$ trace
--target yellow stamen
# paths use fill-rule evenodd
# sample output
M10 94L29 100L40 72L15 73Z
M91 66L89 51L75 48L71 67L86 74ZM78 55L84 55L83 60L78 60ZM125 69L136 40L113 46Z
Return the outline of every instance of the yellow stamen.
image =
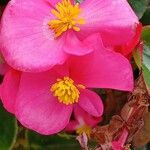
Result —
M77 3L74 5L71 4L70 0L62 0L62 2L57 3L56 8L52 10L52 15L53 13L56 17L56 19L52 20L48 23L51 29L54 30L56 38L57 37L61 35L61 34L69 29L73 29L73 30L78 32L79 30L80 32L80 27L77 26L80 25L85 24L85 20L83 18L79 18L79 14L81 13L81 9L79 7L79 3Z
M91 133L92 129L91 127L87 125L84 125L80 127L76 130L76 133L80 135L84 133L90 138Z
M58 101L67 105L75 103L77 103L79 98L80 92L78 88L80 88L84 89L86 87L82 85L75 85L74 81L70 78L69 77L65 77L62 79L57 79L57 82L52 85L50 90L54 93L54 97L55 95L58 99Z

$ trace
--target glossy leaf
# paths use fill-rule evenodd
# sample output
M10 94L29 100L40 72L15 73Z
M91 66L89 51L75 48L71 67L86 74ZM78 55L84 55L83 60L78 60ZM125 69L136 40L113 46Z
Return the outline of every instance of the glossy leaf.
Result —
M146 83L150 88L150 70L144 65L143 64L143 68L144 78Z
M143 26L142 37L142 38L144 41L145 42L150 45L150 26L145 26L144 28ZM149 17L149 19L150 19L150 18Z
M150 45L146 45L145 43L144 47L143 58L143 63L150 71Z
M135 12L139 18L141 18L146 10L148 4L148 0L129 0L129 3L132 7Z
M140 21L141 21L143 25L150 25L150 7L148 7Z
M37 150L49 149L50 150L66 150L64 149L69 150L69 149L73 150L77 150L80 149L79 143L77 142L75 138L73 138L61 137L57 135L45 136L39 134L34 132L28 131L27 133L27 137L30 149L31 148Z
M9 0L0 0L0 5L6 5L7 4Z
M133 57L135 62L139 69L141 69L142 66L141 55L138 49L137 49L133 51Z
M146 43L144 47L143 58L143 68L144 78L148 86L150 87L150 45L146 45Z
M0 104L0 150L11 150L16 140L17 132L17 123L15 118L5 110L4 109L1 103Z
M143 57L143 68L144 78L148 86L150 87L150 26L145 26L143 29L142 38L145 44L144 46Z

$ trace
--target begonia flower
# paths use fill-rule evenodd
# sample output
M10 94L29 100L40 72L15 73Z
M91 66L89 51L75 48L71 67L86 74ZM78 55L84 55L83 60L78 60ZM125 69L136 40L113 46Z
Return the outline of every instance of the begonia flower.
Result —
M79 57L71 56L67 62L63 65L58 65L54 67L50 70L45 72L37 73L33 73L19 72L12 69L6 73L4 80L1 87L1 98L4 106L7 110L15 115L18 120L26 127L30 129L34 130L42 134L53 134L62 130L66 127L69 122L74 106L81 107L85 111L91 115L96 117L100 117L103 113L103 105L100 97L96 93L91 90L91 88L110 88L129 91L133 90L133 80L132 69L129 61L120 54L110 50L104 48L100 39L99 41L98 39L97 44L92 41L85 41L92 45L96 45L94 52L89 54L85 56Z
M93 127L95 127L102 119L102 117L95 117L91 115L82 109L82 108L74 106L74 109L73 114L74 118L71 120L70 121L66 128L65 129L65 130L70 132L72 131L76 131L76 133L80 135L84 133L90 138L90 135Z
M5 58L9 65L18 70L35 72L36 71L44 71L48 70L55 65L62 64L65 62L69 54L74 55L82 56L89 53L95 50L83 41L87 38L97 38L93 35L98 32L101 34L102 40L105 44L111 45L121 45L126 43L134 37L136 24L138 23L138 18L134 13L126 0L85 0L80 4L73 1L67 0L11 0L4 11L1 23L2 23L1 30L1 38L2 52Z

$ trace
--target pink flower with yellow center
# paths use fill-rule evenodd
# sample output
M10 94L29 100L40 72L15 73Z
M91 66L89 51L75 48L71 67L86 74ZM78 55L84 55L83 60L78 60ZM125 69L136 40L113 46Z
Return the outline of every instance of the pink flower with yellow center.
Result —
M79 57L71 56L68 60L64 65L58 65L54 67L50 70L45 72L37 73L30 73L20 72L10 69L6 74L3 82L1 86L1 98L4 106L9 112L14 113L16 117L24 126L28 128L36 131L42 134L53 134L62 130L66 127L69 122L74 106L82 108L86 112L91 115L96 117L100 117L103 112L103 105L100 97L90 89L95 88L110 88L122 90L129 91L133 89L133 80L132 69L127 59L120 54L104 48L101 41L102 40L98 40L95 44L93 41L85 41L92 45L98 45L96 46L94 52L85 56Z
M84 40L87 39L92 40L96 38L95 35L98 31L99 32L103 42L106 45L112 46L117 45L121 45L125 44L133 38L135 34L135 28L138 21L136 16L128 4L127 0L85 0L80 4L73 1L67 0L11 0L7 6L5 10L1 21L2 25L0 35L1 33L1 38L2 52L5 58L9 65L16 69L23 71L44 71L48 70L55 65L64 63L70 54L75 55L82 56L91 52L95 49L87 44L89 43L84 44Z

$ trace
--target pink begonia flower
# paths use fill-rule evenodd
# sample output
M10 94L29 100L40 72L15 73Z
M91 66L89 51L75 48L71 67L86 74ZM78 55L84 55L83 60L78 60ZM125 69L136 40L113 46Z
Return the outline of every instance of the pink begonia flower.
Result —
M65 130L68 131L76 131L77 134L81 134L86 133L89 138L91 133L93 127L94 127L99 123L102 121L102 117L95 117L91 115L85 111L80 107L78 106L74 106L74 109L73 114L74 118L71 120L70 121L68 125L66 126Z
M84 40L87 38L97 38L93 35L98 32L101 34L102 39L105 44L111 45L121 45L126 43L134 37L136 24L138 23L138 18L134 13L126 0L86 0L80 4L72 2L72 3L68 0L11 0L7 6L5 10L2 18L1 37L1 44L3 47L2 52L5 58L9 65L18 70L35 72L44 71L48 70L55 65L64 63L69 55L68 54L78 55L79 56L87 54L93 51L93 47L89 46L87 42L85 45Z
M118 140L112 142L112 150L124 150L124 148L127 138L129 134L127 129L124 129L122 133L121 134L121 135Z
M97 45L98 47L94 46L95 49L93 53L80 57L71 56L68 60L64 65L58 65L54 67L50 70L45 72L37 73L21 73L14 70L10 70L5 76L1 89L1 98L5 108L10 112L14 114L19 121L26 127L30 129L34 130L42 134L53 134L60 131L66 127L69 122L73 109L74 105L80 107L91 115L96 117L100 117L103 112L103 106L102 102L100 98L97 94L90 90L92 88L110 88L129 91L133 89L133 80L132 69L129 61L120 54L110 50L104 48L100 39L95 43L92 41L85 41L92 45Z

